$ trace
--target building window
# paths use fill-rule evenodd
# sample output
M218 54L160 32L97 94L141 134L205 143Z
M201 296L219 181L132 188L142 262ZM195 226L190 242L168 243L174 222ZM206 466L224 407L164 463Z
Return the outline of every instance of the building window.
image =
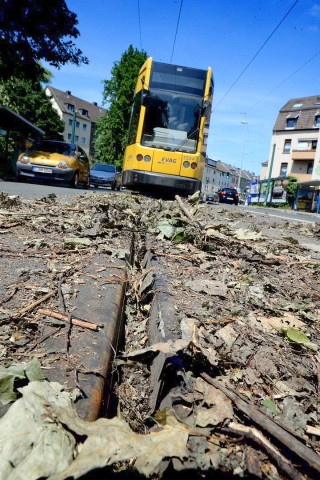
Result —
M75 141L78 142L79 140L79 136L75 136Z
M315 118L315 126L320 126L320 115L317 115Z
M86 143L86 139L87 138L83 137L81 139L81 144L85 145Z
M313 162L309 162L311 163L308 163L307 168L307 174L312 174L313 170Z
M286 139L284 143L284 146L283 153L289 154L291 150L291 141L290 139Z
M80 122L78 121L76 121L76 128L79 128L80 126Z
M71 140L71 136L72 136L69 132L68 134L68 140Z
M83 131L86 131L87 129L87 124L83 124Z
M75 110L75 108L73 104L69 104L68 102L67 106L67 110L71 112L74 112Z
M304 151L310 150L309 149L309 144L307 140L298 140L298 143L297 150Z
M317 140L312 140L311 144L312 142L312 150L316 150L317 148Z
M68 125L71 126L72 126L73 122L73 120L71 119L68 120Z
M288 163L281 163L280 172L280 176L285 176L287 175Z
M298 117L294 118L287 118L286 122L287 126L287 128L294 128L296 126Z
M84 109L81 109L81 112L83 116L88 116L88 110Z

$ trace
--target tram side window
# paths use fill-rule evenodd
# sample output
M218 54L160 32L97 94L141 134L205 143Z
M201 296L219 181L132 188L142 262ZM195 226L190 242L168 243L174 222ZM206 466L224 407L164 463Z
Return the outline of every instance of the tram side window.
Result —
M135 97L134 99L129 128L128 141L128 145L135 143L136 141L136 137L137 133L140 114L141 106L141 92L138 92Z

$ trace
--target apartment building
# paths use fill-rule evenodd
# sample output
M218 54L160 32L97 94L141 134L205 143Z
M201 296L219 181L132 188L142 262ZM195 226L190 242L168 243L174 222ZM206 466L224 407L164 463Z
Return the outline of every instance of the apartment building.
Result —
M238 188L241 193L245 192L250 186L250 182L253 175L248 172L233 166L217 160L206 158L206 164L204 170L202 181L202 194L209 195L218 192L220 189L229 187Z
M320 180L320 166L319 162L320 156L319 136L320 120L320 96L313 96L309 97L297 98L288 101L280 110L273 129L271 144L270 155L266 172L264 176L273 178L291 175L297 178L298 182L304 182L314 180Z
M47 86L45 92L52 104L54 109L58 112L59 116L65 125L63 135L65 142L69 142L73 141L84 149L89 156L93 157L94 153L93 140L97 122L102 117L107 113L107 110L101 107L95 102L91 103L81 99L72 95L70 91L61 91L51 86Z

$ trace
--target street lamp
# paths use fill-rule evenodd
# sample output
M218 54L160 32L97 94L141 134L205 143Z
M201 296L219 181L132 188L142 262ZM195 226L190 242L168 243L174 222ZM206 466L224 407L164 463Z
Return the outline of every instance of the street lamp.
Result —
M242 175L244 157L245 147L247 136L248 127L248 122L246 121L241 121L240 123L246 126L244 138L242 154L240 169L238 181L238 186L237 184L238 191L240 191L241 177L241 173Z

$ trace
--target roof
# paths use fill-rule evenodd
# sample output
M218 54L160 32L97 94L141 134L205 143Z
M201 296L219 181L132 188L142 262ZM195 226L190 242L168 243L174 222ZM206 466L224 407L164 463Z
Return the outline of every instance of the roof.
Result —
M290 99L280 110L274 126L274 131L293 130L300 130L311 129L319 132L319 127L315 128L315 117L320 114L320 95L315 96L303 97ZM288 118L297 118L297 123L293 128L287 129L287 124L286 122Z
M11 131L12 130L20 132L27 136L32 135L43 135L46 133L42 130L17 113L8 107L4 106L0 104L0 128L7 131Z
M51 94L54 98L58 105L60 109L63 113L72 114L72 113L67 107L68 104L74 105L75 109L77 113L77 117L89 120L94 123L95 123L107 113L106 109L97 105L95 102L91 103L72 95L70 91L65 92L51 86L47 86L46 88ZM88 113L88 115L83 115L81 110L86 110Z

